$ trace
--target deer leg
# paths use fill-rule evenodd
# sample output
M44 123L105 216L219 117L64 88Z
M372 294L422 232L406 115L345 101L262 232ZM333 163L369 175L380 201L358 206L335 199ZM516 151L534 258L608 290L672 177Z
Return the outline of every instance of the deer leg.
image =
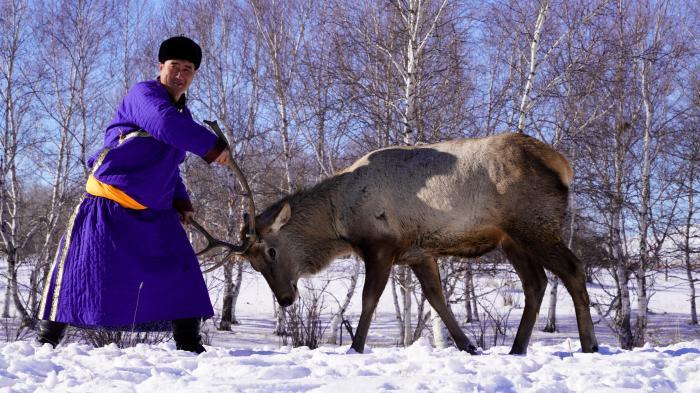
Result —
M521 281L525 298L525 304L519 326L511 349L510 354L526 354L532 331L536 322L541 304L547 285L547 278L544 269L539 265L533 262L528 254L512 240L508 238L503 241L502 246L505 253L515 270Z
M362 308L354 339L351 348L360 353L364 352L364 347L372 317L377 305L379 299L387 283L392 267L391 259L382 260L377 258L373 258L369 259L365 258L365 278L362 296Z
M453 314L447 304L439 275L438 266L434 258L426 258L422 263L414 264L410 266L421 285L423 293L432 307L438 314L450 333L458 348L471 354L476 354L476 347L472 345L467 337L459 326Z
M545 245L542 241L528 244L529 249L542 265L560 278L572 298L574 304L582 352L598 352L598 345L590 312L590 301L586 286L585 271L582 263L560 240Z

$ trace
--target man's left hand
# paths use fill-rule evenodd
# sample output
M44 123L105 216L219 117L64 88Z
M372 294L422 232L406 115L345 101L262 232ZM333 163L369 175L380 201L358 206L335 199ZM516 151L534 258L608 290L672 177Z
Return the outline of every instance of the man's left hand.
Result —
M190 225L193 219L194 213L193 211L185 211L180 213L180 220L183 225Z

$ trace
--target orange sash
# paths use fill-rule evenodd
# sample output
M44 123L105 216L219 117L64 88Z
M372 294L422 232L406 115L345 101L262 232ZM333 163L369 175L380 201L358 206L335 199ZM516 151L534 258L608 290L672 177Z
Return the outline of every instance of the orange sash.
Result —
M86 185L86 191L92 195L106 198L115 201L121 206L128 209L141 210L147 209L147 207L142 205L122 191L115 187L97 180L93 175L90 175Z

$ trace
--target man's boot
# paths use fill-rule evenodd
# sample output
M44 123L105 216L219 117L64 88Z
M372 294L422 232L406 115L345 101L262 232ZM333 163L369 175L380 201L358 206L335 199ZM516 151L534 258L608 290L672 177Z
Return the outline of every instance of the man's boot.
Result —
M176 348L179 350L184 350L199 354L206 351L201 342L201 337L199 333L200 327L200 318L187 318L181 319L173 320L172 324L173 328L173 337L176 344Z
M50 343L54 349L58 345L63 338L65 334L68 325L64 323L57 322L46 320L41 320L39 324L39 330L37 338L37 342L43 344Z

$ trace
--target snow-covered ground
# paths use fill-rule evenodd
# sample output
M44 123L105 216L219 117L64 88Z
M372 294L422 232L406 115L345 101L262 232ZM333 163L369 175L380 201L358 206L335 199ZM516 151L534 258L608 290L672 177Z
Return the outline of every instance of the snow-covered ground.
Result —
M37 347L26 341L3 344L0 348L0 391L25 392L206 392L373 392L377 391L482 392L615 392L626 391L663 392L700 392L700 341L686 342L664 347L649 347L627 352L603 345L599 354L578 354L576 343L567 341L554 345L532 344L528 356L509 356L507 347L495 347L477 356L470 356L453 349L435 350L425 338L408 348L373 348L365 354L348 353L348 346L294 349L269 345L251 349L210 347L206 353L198 356L175 350L172 343L150 346L142 345L122 350L113 345L94 349L85 345L71 344L53 351L49 346Z
M287 392L308 391L331 392L411 391L478 392L534 392L597 391L700 392L700 329L687 324L688 316L687 288L682 281L672 277L667 281L658 278L650 305L649 346L631 351L620 350L614 337L601 321L595 325L601 347L600 354L580 353L575 320L570 298L564 289L560 289L558 308L558 334L542 333L548 300L546 296L527 356L507 355L519 319L523 300L517 280L514 287L507 276L480 277L477 287L500 312L505 312L504 298L508 297L514 305L508 320L509 334L502 345L488 348L475 357L453 349L433 349L428 334L409 348L397 347L398 331L391 294L388 290L382 298L368 338L366 354L356 354L350 350L347 333L341 346L327 345L315 350L285 346L281 339L273 334L273 300L265 281L258 274L245 274L237 309L240 322L232 332L218 332L212 320L204 324L207 352L199 356L175 350L172 342L121 349L114 345L98 348L75 342L67 342L54 350L47 346L38 346L28 339L15 342L0 342L0 392L122 392L126 391L223 392ZM342 278L350 269L347 262L335 264L331 270L311 281L317 288L330 279L329 291L338 299L344 296L347 280ZM347 316L355 324L359 315L361 278ZM213 301L221 307L216 277L208 277ZM589 287L592 300L602 295L604 287ZM331 296L325 303L327 313L337 307ZM456 304L452 307L460 321L463 315L462 305ZM463 327L470 337L477 327L473 325Z

